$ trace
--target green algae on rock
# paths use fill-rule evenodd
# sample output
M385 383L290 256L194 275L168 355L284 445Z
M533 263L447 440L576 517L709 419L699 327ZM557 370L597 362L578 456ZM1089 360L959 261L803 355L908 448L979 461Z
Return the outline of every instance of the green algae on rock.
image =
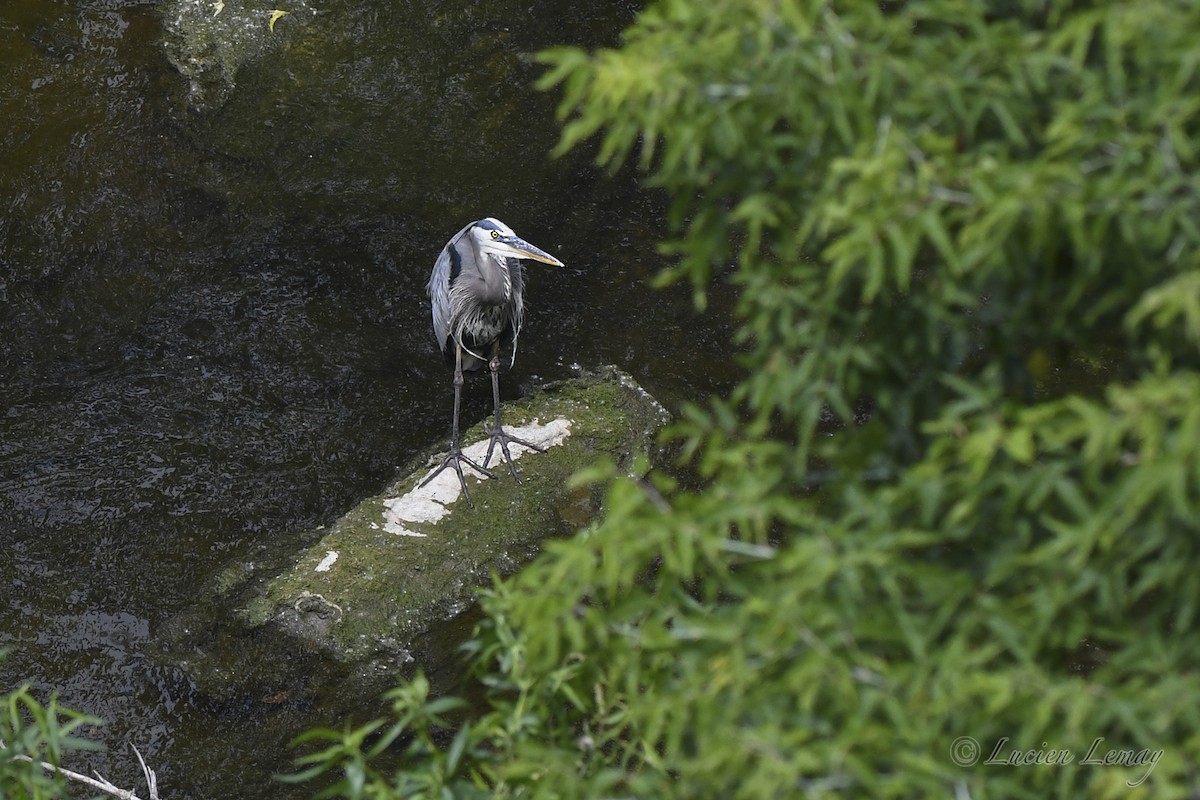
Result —
M488 582L492 573L509 574L535 555L542 538L568 535L599 511L599 499L589 488L569 488L569 477L599 458L613 459L621 468L632 469L639 458L653 453L657 434L670 415L629 376L611 367L602 371L543 387L530 396L505 405L505 418L514 434L547 448L544 454L514 445L513 454L522 479L519 485L501 463L494 479L469 478L475 509L463 502L457 478L450 470L424 488L415 487L444 454L430 454L377 494L366 498L342 517L302 540L310 544L294 555L291 566L267 578L256 576L253 587L239 590L234 572L223 577L218 592L234 606L233 618L256 643L275 641L280 648L323 654L344 665L368 665L370 673L395 672L413 660L410 643L473 604L475 588ZM211 691L236 678L226 668L220 675L191 674L197 685ZM488 445L481 423L464 434L464 449ZM205 659L189 659L186 669L203 672Z

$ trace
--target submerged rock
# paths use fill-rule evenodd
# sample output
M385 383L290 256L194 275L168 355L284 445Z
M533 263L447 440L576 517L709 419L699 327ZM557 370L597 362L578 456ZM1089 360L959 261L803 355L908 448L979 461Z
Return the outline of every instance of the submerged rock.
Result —
M217 583L211 602L229 604L232 619L204 634L203 602L190 619L173 625L173 650L199 688L207 693L227 696L231 690L269 691L264 672L279 678L280 667L301 652L310 674L314 655L362 677L394 674L416 659L429 672L457 646L461 633L440 645L429 636L473 604L475 588L489 582L492 573L509 574L535 555L543 538L570 534L599 511L599 498L589 487L571 488L569 478L579 469L605 456L626 470L653 452L657 433L669 418L667 412L626 374L612 369L544 387L528 398L505 404L505 422L511 433L547 448L544 454L513 444L521 484L492 456L496 479L467 478L475 507L468 508L453 470L447 470L423 488L416 485L445 455L432 455L409 468L381 492L366 498L338 520L300 540L310 543L294 553L287 566L267 576L232 565ZM488 443L481 424L464 434L464 452L481 462Z
M221 106L235 85L238 72L243 66L260 57L279 42L289 27L300 20L310 20L314 13L304 0L289 0L281 7L250 0L166 0L159 8L165 34L162 44L167 57L188 83L188 104L195 110L205 110Z

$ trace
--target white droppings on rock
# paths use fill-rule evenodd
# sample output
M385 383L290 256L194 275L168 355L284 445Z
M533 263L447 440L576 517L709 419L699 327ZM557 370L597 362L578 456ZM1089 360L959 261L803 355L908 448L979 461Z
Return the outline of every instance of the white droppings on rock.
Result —
M416 486L404 495L384 500L384 530L397 535L426 536L409 528L406 523L437 523L450 512L450 506L460 498L462 492L458 477L452 468L447 468L424 486ZM543 425L536 420L522 427L505 427L510 435L526 440L546 449L562 444L570 435L571 421L562 416ZM490 440L484 439L462 449L465 457L482 464ZM533 450L513 442L509 448L514 461ZM488 469L504 469L503 453L493 452L493 460ZM466 465L463 470L468 480L479 482L480 476ZM433 461L437 465L441 464L446 454L441 454Z
M338 559L339 555L336 551L329 550L326 555L315 568L315 571L320 572L327 572Z

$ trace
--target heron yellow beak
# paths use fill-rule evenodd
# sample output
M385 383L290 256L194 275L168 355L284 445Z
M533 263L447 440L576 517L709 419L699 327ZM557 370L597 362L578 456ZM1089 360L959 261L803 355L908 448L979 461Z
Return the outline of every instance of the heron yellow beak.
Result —
M550 265L561 267L565 266L563 262L546 252L515 236L503 237L500 241L513 250L512 255L517 258L533 260Z

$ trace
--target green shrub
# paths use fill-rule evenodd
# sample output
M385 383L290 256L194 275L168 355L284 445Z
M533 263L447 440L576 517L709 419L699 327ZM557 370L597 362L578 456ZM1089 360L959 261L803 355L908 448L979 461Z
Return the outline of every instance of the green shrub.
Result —
M53 697L45 705L35 698L27 686L0 695L0 798L19 798L23 800L51 800L63 796L66 784L57 773L49 772L42 766L43 762L58 767L63 753L68 750L96 750L98 745L73 735L82 726L101 724L98 720L61 707Z

